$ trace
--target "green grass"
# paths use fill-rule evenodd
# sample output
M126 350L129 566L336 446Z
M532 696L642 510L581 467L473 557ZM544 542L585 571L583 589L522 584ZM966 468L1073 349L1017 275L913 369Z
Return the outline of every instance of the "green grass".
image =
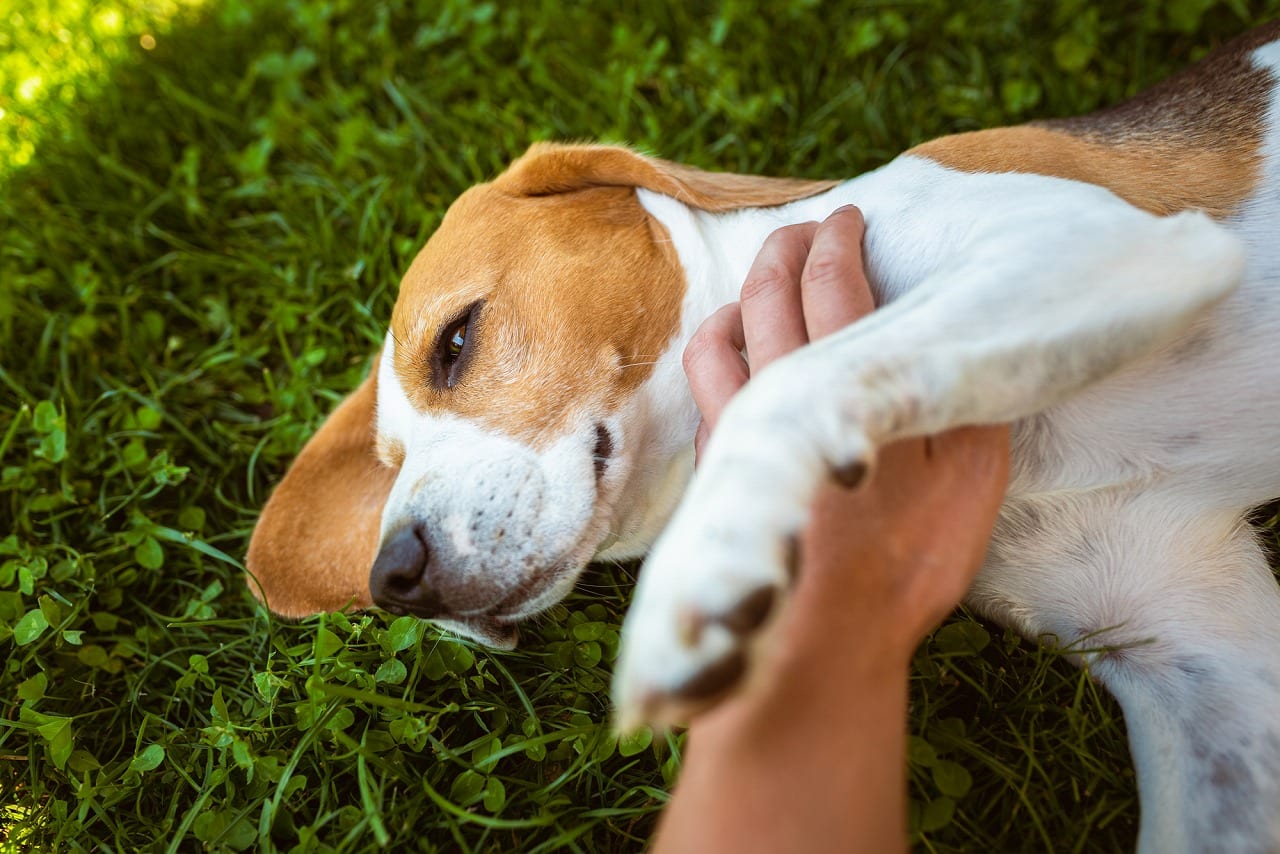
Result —
M944 132L1080 112L1118 99L1188 63L1252 22L1280 13L1280 0L948 4L944 2L611 4L226 0L206 7L147 0L15 0L0 24L0 598L0 850L371 850L636 850L649 833L678 767L680 737L617 743L609 733L607 684L631 571L598 567L570 600L528 629L521 651L498 655L386 615L330 616L291 626L262 615L240 582L240 563L258 509L308 435L360 377L389 317L399 274L460 190L493 174L536 138L621 140L706 167L809 176L848 176L881 163L910 144ZM1132 846L1138 811L1118 707L1080 672L995 628L958 617L921 648L912 678L912 827L922 851L1123 850Z

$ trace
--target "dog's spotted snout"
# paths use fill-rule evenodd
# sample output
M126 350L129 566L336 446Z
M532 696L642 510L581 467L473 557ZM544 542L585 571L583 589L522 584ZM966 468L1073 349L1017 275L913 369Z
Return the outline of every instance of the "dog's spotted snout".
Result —
M422 530L416 524L404 528L387 539L381 547L370 572L370 591L373 602L388 612L399 615L410 614L427 619L444 616L446 610L440 597L427 582L428 567L431 561L431 553Z

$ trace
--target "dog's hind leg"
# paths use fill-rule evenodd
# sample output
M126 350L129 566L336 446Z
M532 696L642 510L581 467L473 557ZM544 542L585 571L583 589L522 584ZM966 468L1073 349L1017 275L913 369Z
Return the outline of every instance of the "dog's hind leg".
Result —
M1243 266L1242 251L1232 237L1199 213L1156 219L1095 188L1063 188L1092 195L1076 214L1067 214L1052 194L1034 197L1037 224L1026 207L1000 206L1000 218L960 210L981 220L969 229L973 242L899 300L851 327L777 361L751 380L725 411L684 501L644 567L628 619L615 685L621 720L667 722L687 717L727 693L706 691L710 674L721 688L732 687L719 664L740 658L766 620L758 613L747 631L732 630L729 617L779 597L758 594L786 589L789 545L804 523L812 495L833 472L848 475L871 468L877 447L900 438L934 433L960 425L1010 421L1046 409L1162 345L1238 284ZM876 269L874 221L868 217L871 266ZM692 619L708 631L680 631Z
M1280 590L1247 524L1232 512L1195 516L1193 503L1151 490L1121 497L1109 490L1095 494L1013 500L996 532L987 564L968 598L973 606L1033 637L1053 636L1118 698L1123 708L1141 796L1140 852L1145 854L1280 853Z

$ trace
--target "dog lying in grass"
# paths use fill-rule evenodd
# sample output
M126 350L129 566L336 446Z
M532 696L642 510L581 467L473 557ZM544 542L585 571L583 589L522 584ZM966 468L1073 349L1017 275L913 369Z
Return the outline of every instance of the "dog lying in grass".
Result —
M251 543L248 564L257 593L273 610L292 617L350 604L418 615L498 648L516 644L518 622L561 600L590 560L649 556L634 600L616 673L616 698L623 721L681 722L735 689L729 678L706 691L708 673L738 673L771 615L761 611L746 629L727 625L749 602L785 600L788 555L813 493L827 479L872 478L878 447L965 424L1014 423L1013 476L985 567L967 598L972 607L1032 638L1048 637L1082 660L1122 703L1143 798L1140 851L1280 851L1280 590L1245 518L1250 509L1280 494L1274 424L1280 415L1280 117L1280 24L1259 29L1133 100L1089 116L945 137L912 149L882 168L843 183L707 173L607 145L536 145L496 179L460 196L407 273L375 370L311 440L267 505ZM732 300L765 236L785 224L817 219L850 202L866 213L868 271L881 311L766 368L728 407L692 482L691 449L698 418L679 365L681 350L703 318Z

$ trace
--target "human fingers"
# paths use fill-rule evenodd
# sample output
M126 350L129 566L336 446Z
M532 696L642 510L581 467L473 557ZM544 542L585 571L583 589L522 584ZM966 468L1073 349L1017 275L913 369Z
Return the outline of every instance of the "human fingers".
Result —
M861 211L853 205L845 205L829 215L816 229L801 277L801 302L808 338L814 340L832 333L873 311L875 307L865 273L862 251L865 224Z
M738 303L732 303L717 310L701 324L688 343L683 353L683 365L693 397L702 417L701 433L709 436L730 398L745 384L749 376L748 365L740 354L745 344L742 314Z
M916 640L935 627L965 594L984 561L1007 486L1009 467L1009 428L1003 425L955 429L930 438L934 450L928 465L933 473L932 487L922 496L918 510L933 520L927 541L921 544L918 563L920 570L907 586L909 600L919 603L912 640Z
M931 519L930 527L980 528L992 525L1007 485L1009 460L1008 427L960 427L937 435L894 442L879 452L876 476L860 494L868 506L865 512L887 519L898 517L896 524L911 525Z
M940 467L946 470L952 479L967 483L973 501L997 502L1002 499L1008 481L1010 454L1010 430L1008 425L988 425L957 428L930 438L933 458Z
M933 437L934 457L931 461L937 473L938 488L934 497L946 505L946 523L953 526L988 531L994 524L1007 489L1010 468L1009 429L1006 425L961 428Z
M757 372L777 358L808 343L800 292L800 280L818 223L808 222L780 228L769 235L754 261L741 289L742 316L748 361L752 372Z
M895 442L880 450L875 479L856 494L828 487L820 493L801 544L805 560L796 602L807 602L811 617L805 624L827 625L851 609L860 623L884 622L873 635L884 648L909 655L922 637L950 612L968 589L983 560L1006 486L1008 453L1006 428L966 428L936 436Z

